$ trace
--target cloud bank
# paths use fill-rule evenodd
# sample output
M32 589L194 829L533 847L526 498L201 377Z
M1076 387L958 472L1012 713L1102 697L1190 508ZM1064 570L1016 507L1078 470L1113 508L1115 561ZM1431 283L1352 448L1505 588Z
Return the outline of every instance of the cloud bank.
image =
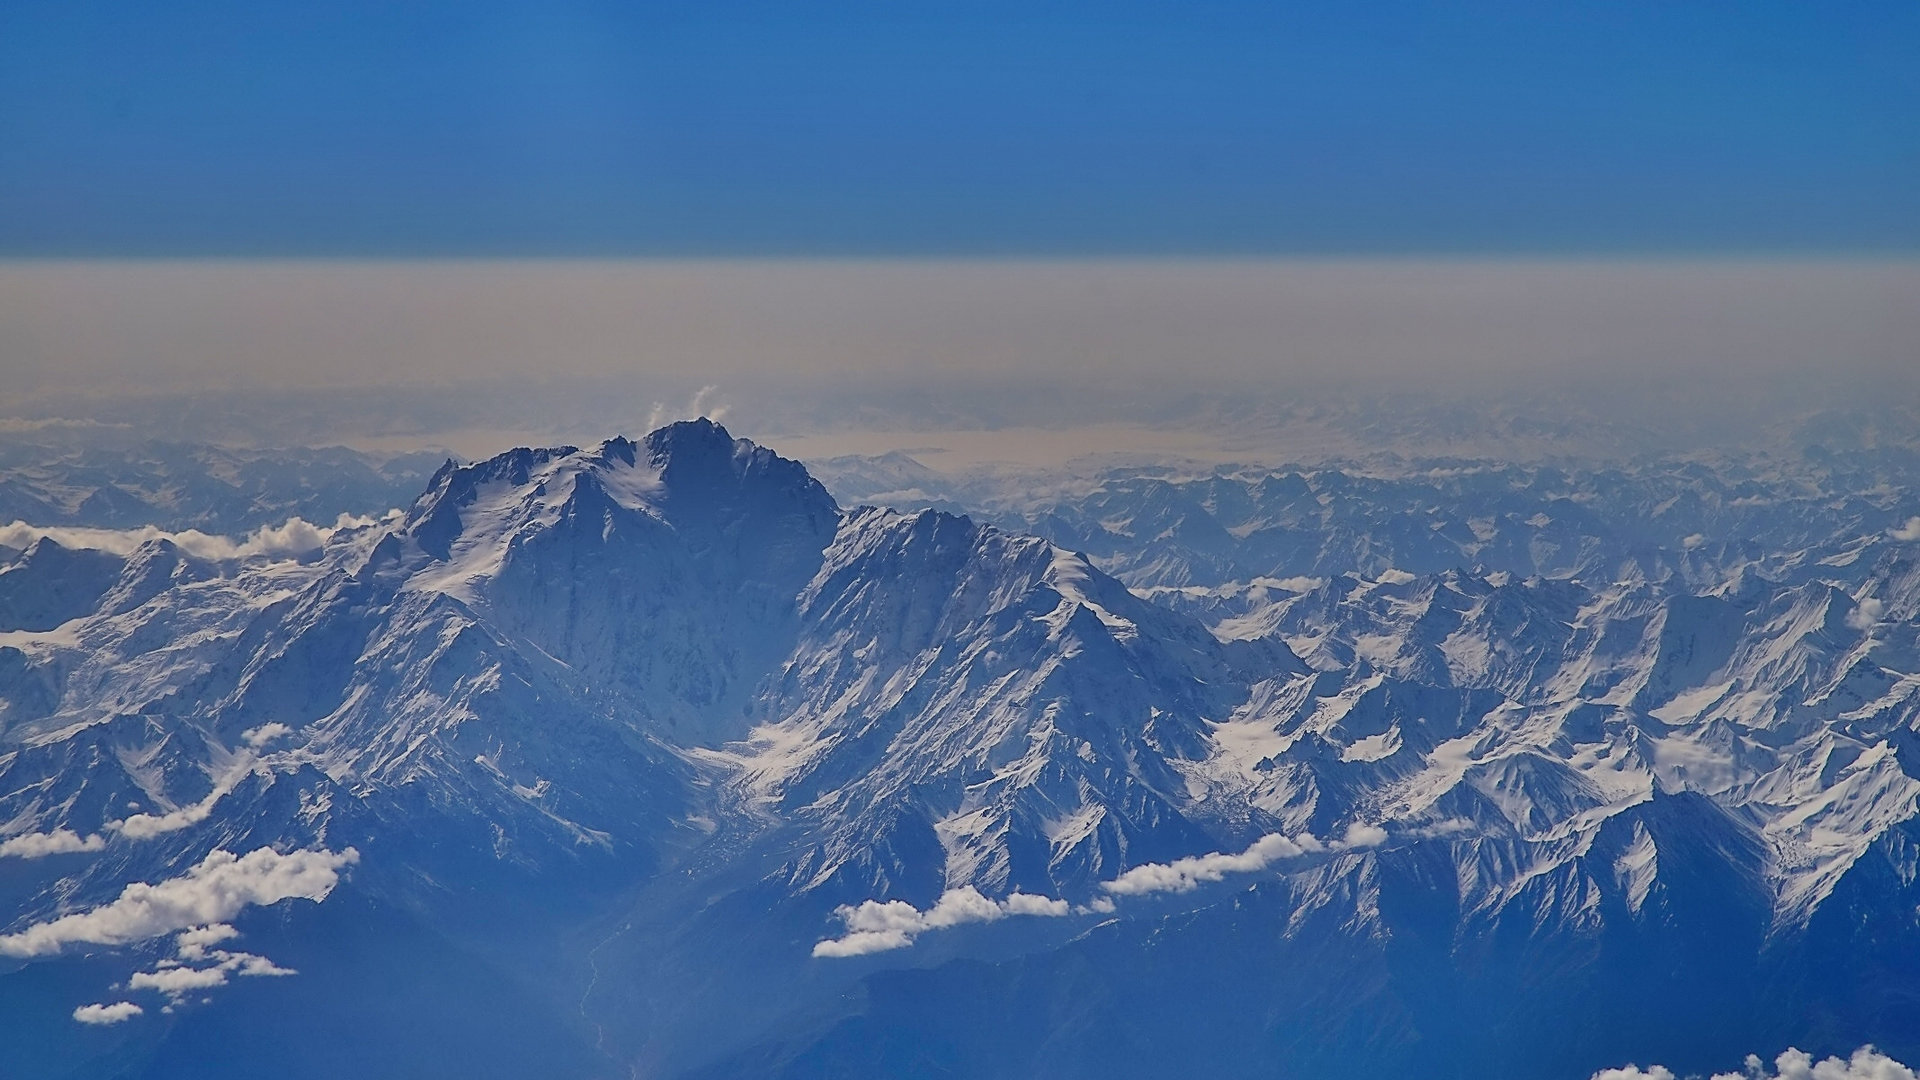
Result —
M1016 892L999 901L988 898L971 886L946 891L931 909L922 912L904 901L867 901L857 906L844 905L835 910L848 931L843 937L821 941L812 949L815 957L847 957L905 948L921 933L971 923L996 921L1009 916L1060 917L1072 912L1067 901Z
M1387 834L1377 826L1354 823L1340 841L1326 842L1307 834L1290 837L1277 833L1263 836L1239 854L1213 853L1180 859L1169 863L1149 863L1134 867L1100 887L1114 895L1144 895L1162 892L1188 892L1203 884L1217 882L1230 874L1258 872L1281 860L1306 854L1374 847L1385 841Z
M1774 1072L1769 1073L1759 1055L1748 1055L1743 1072L1715 1073L1711 1080L1917 1080L1915 1070L1868 1045L1857 1049L1847 1060L1832 1056L1816 1063L1810 1054L1790 1047L1775 1059ZM1675 1080L1675 1074L1665 1066L1654 1065L1644 1069L1631 1064L1623 1067L1600 1070L1590 1080Z
M358 862L358 852L351 847L342 851L304 850L283 854L264 847L242 856L216 849L183 876L153 884L138 882L127 885L116 900L92 909L31 925L17 933L0 936L0 956L28 958L55 954L69 944L121 945L216 923L224 923L249 906L270 904L293 897L322 901L338 883L341 869Z
M239 539L191 530L172 532L149 526L132 529L111 529L56 526L50 527L36 526L18 520L0 527L0 545L22 550L44 536L66 548L104 551L126 557L143 544L157 540L168 540L192 557L220 561L255 558L281 559L296 558L319 551L337 531L376 524L379 519L341 514L332 525L317 525L295 516L279 526L264 526Z
M0 843L0 857L11 857L29 859L57 854L100 851L105 847L105 839L97 834L82 836L71 829L59 828L47 833L31 833L18 835Z
M847 929L843 936L818 942L811 955L828 958L865 955L910 947L919 934L969 923L988 922L1019 915L1050 917L1114 911L1114 901L1104 896L1078 909L1064 900L1016 892L996 902L969 885L945 892L933 907L924 912L904 901L866 901L859 905L843 905L834 911ZM1278 833L1263 836L1239 854L1212 853L1163 863L1141 864L1100 886L1115 897L1191 891L1204 883L1217 882L1229 874L1256 872L1280 860L1306 854L1375 847L1387 839L1385 829L1355 822L1340 841L1325 842L1305 833L1292 838Z
M1119 895L1142 895L1160 892L1184 892L1193 890L1202 884L1220 881L1229 874L1259 871L1281 859L1324 850L1324 846L1315 838L1304 835L1295 840L1278 833L1261 837L1240 854L1213 853L1176 860L1170 863L1151 863L1133 867L1114 880L1103 883L1101 887L1108 892Z

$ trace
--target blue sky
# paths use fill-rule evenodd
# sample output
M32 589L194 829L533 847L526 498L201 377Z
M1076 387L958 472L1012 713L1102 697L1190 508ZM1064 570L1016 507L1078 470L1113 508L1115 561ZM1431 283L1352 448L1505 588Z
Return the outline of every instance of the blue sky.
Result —
M1902 2L1546 3L947 3L504 3L493 0L177 1L9 0L0 6L0 254L164 255L1303 254L1491 253L1636 254L1900 253L1920 246L1920 3Z

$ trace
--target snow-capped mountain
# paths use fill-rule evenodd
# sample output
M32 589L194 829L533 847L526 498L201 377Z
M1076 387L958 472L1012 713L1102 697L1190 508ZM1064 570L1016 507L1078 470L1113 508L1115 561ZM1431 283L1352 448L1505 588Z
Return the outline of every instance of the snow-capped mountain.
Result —
M1816 443L1794 453L1739 451L1601 461L1522 462L1383 454L1276 468L1198 464L1027 471L978 469L949 474L930 469L908 455L828 459L816 467L829 488L843 497L901 508L964 509L1011 530L1033 533L1080 552L1128 584L1174 602L1222 587L1350 574L1372 577L1391 570L1428 574L1453 569L1548 577L1680 579L1693 590L1711 588L1746 566L1777 580L1793 575L1851 576L1845 567L1866 567L1920 511L1912 478L1920 467L1920 447L1911 442L1836 451Z
M1584 1075L1635 1054L1706 1067L1786 1039L1830 1053L1871 1041L1911 1059L1920 1035L1904 990L1919 954L1920 529L1908 494L1856 469L1735 482L1677 465L1624 476L1463 470L1447 480L1486 497L1414 513L1413 485L1321 471L1105 486L1047 514L1049 536L1098 534L1095 555L939 510L844 509L799 465L698 420L590 448L523 449L440 471L408 511L334 526L309 546L191 550L159 537L124 552L64 547L51 533L0 555L0 1012L11 1013L0 1071L85 1076L157 1074L188 1060L254 1076L283 1047L298 1074L674 1076Z
M0 528L17 521L45 527L196 529L218 534L242 534L298 516L314 522L333 522L339 515L377 513L412 499L440 459L424 453L375 456L340 448L245 449L147 439L103 425L25 434L0 433Z

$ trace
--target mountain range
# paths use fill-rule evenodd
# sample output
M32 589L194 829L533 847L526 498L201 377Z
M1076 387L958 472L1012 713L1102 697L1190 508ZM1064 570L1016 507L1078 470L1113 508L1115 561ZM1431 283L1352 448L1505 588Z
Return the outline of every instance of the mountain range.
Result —
M437 471L406 510L339 520L301 544L197 547L162 534L110 550L46 528L0 549L0 1075L33 1076L1289 1076L1580 1077L1633 1058L1703 1071L1783 1047L1920 1055L1920 517L1901 452L1812 452L1794 461L1668 461L1604 468L1466 463L1101 477L1080 486L939 492L911 459L835 463L828 479L893 507L843 507L806 468L700 419L588 448L521 449Z

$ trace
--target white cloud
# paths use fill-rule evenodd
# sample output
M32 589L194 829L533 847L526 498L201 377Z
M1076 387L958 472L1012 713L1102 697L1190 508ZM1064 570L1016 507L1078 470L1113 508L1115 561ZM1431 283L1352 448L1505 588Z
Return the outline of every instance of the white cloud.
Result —
M1006 915L1005 908L984 896L970 885L957 890L949 890L943 894L932 909L925 914L924 923L926 929L941 929L968 923L994 921Z
M1416 840L1459 836L1474 831L1475 826L1471 819L1463 817L1450 817L1428 825L1403 830L1402 836Z
M241 739L248 745L256 749L264 747L267 743L292 733L293 729L284 723L270 722L244 732Z
M1100 886L1108 892L1119 895L1143 895L1161 892L1186 892L1205 884L1219 881L1229 874L1257 872L1281 860L1306 854L1365 849L1379 846L1388 840L1387 831L1379 826L1355 821L1348 826L1341 840L1328 842L1305 833L1292 837L1277 833L1262 836L1240 854L1215 853L1178 859L1170 863L1152 863L1136 866Z
M58 828L48 833L31 833L19 835L0 843L0 857L38 858L56 854L100 851L106 846L104 838L96 834L83 836L70 829Z
M1920 516L1909 517L1906 523L1902 526L1889 530L1889 534L1893 539L1905 542L1920 541Z
M256 761L244 752L238 764L217 781L207 796L194 804L161 814L138 813L121 820L108 822L106 828L129 839L143 840L188 828L206 819L220 799L224 798L253 767ZM82 836L70 829L58 828L49 833L20 835L0 843L0 857L36 858L54 854L99 851L105 847L105 838L99 835ZM291 730L282 724L270 723L245 733L243 739L256 747Z
M1027 915L1049 917L1060 917L1070 913L1070 907L1065 900L1015 892L1006 898L1005 905L1008 915Z
M76 1008L72 1015L74 1020L84 1024L97 1025L110 1025L120 1023L144 1013L144 1009L131 1002L122 1001L110 1004L89 1004Z
M1854 609L1846 617L1846 624L1853 629L1865 631L1870 629L1883 619L1885 605L1882 600L1872 597L1860 599Z
M1304 576L1294 576L1280 579L1265 577L1255 577L1250 584L1256 587L1274 588L1293 593L1306 593L1326 585L1327 578Z
M175 1000L199 990L209 989L227 985L230 973L245 977L283 977L298 974L292 969L280 967L264 956L243 952L209 950L201 953L201 958L215 960L213 965L198 968L177 964L159 966L154 970L133 973L126 986L130 990L155 989Z
M266 957L255 954L243 953L232 953L225 956L226 961L237 961L238 974L244 977L285 977L299 974L296 970L279 966Z
M1350 849L1362 849L1376 847L1386 842L1388 835L1385 829L1375 825L1367 824L1355 821L1345 831L1342 842L1335 847Z
M238 931L229 924L214 923L185 930L175 937L177 960L163 960L154 970L133 973L126 985L127 990L154 990L166 995L174 1006L195 992L227 985L231 975L246 977L293 976L297 971L279 966L266 957L246 952L224 950L212 947L238 937ZM207 964L196 968L190 964Z
M155 989L174 998L192 991L222 986L228 982L225 968L221 966L198 968L175 966L149 972L145 971L133 973L127 985L130 990Z
M840 938L823 940L817 943L811 952L813 956L823 958L839 958L863 955L906 948L912 944L912 937L904 931L895 930L882 932L868 931L851 932Z
M847 930L841 937L819 941L812 950L815 957L858 956L910 947L919 934L965 923L994 921L1012 915L1062 917L1071 914L1108 914L1117 909L1113 899L1105 895L1077 908L1064 900L1016 892L997 902L968 885L945 892L925 913L904 901L868 901L835 909ZM1291 837L1276 833L1263 836L1239 854L1216 853L1133 867L1100 887L1113 895L1144 895L1161 892L1185 892L1235 873L1256 872L1282 859L1310 853L1374 848L1389 839L1386 830L1378 826L1354 821L1340 840L1328 843L1307 834Z
M46 430L129 429L132 425L125 423L110 423L89 419L76 419L55 417L35 418L11 417L0 417L0 433L12 434L36 432Z
M131 839L142 840L187 828L202 821L210 814L214 802L227 793L216 789L216 793L198 803L160 815L146 814L135 814L121 821L109 823L109 828L115 829Z
M1160 892L1186 892L1204 883L1218 882L1231 873L1257 872L1281 859L1326 849L1326 845L1309 835L1292 838L1276 833L1263 836L1240 854L1215 853L1178 859L1170 863L1149 863L1131 868L1113 880L1102 884L1103 890L1120 895L1142 895Z
M42 537L48 537L64 547L105 551L123 556L130 554L143 543L161 539L169 540L193 557L217 560L262 557L276 559L294 558L320 550L334 533L344 529L376 524L379 519L341 514L331 526L312 524L297 516L278 526L263 526L241 539L190 530L171 532L150 526L123 530L77 527L37 527L18 520L0 527L0 545L23 549Z
M196 803L162 814L134 814L125 819L108 823L107 827L130 839L142 840L187 828L206 819L220 799L224 798L253 767L255 762L251 755L242 752L238 763L217 781L208 795Z
M216 923L186 930L176 936L176 947L180 959L197 962L204 959L209 948L238 936L238 931L229 924Z
M322 901L338 883L341 869L358 861L358 851L303 850L285 854L264 847L242 856L216 849L183 876L153 884L138 882L127 885L116 900L93 909L32 925L19 932L0 937L0 956L30 957L54 954L68 944L120 945L228 920L250 905L267 905L293 897Z
M1856 1050L1848 1060L1833 1056L1816 1063L1811 1055L1794 1048L1788 1048L1775 1059L1775 1073L1769 1073L1758 1055L1747 1055L1743 1072L1716 1073L1711 1080L1920 1080L1913 1069L1868 1046ZM1665 1067L1656 1065L1643 1069L1629 1064L1624 1067L1601 1070L1593 1075L1592 1080L1674 1080L1675 1074Z
M650 432L680 419L707 418L717 423L722 422L729 409L727 405L717 403L719 388L715 385L710 384L700 387L684 407L673 407L658 401L653 402L644 426Z
M1830 1057L1816 1063L1808 1053L1790 1047L1775 1059L1776 1077L1768 1077L1757 1055L1748 1055L1745 1075L1729 1073L1716 1076L1714 1080L1836 1080L1916 1080L1915 1070L1868 1046L1863 1046L1855 1051L1849 1059Z
M1060 917L1072 912L1066 901L1016 892L999 901L992 900L970 885L946 891L933 906L924 913L905 901L867 901L857 906L844 905L836 910L847 931L842 937L818 942L811 953L817 957L843 957L863 955L908 947L919 933L971 923L995 921L1010 916Z

